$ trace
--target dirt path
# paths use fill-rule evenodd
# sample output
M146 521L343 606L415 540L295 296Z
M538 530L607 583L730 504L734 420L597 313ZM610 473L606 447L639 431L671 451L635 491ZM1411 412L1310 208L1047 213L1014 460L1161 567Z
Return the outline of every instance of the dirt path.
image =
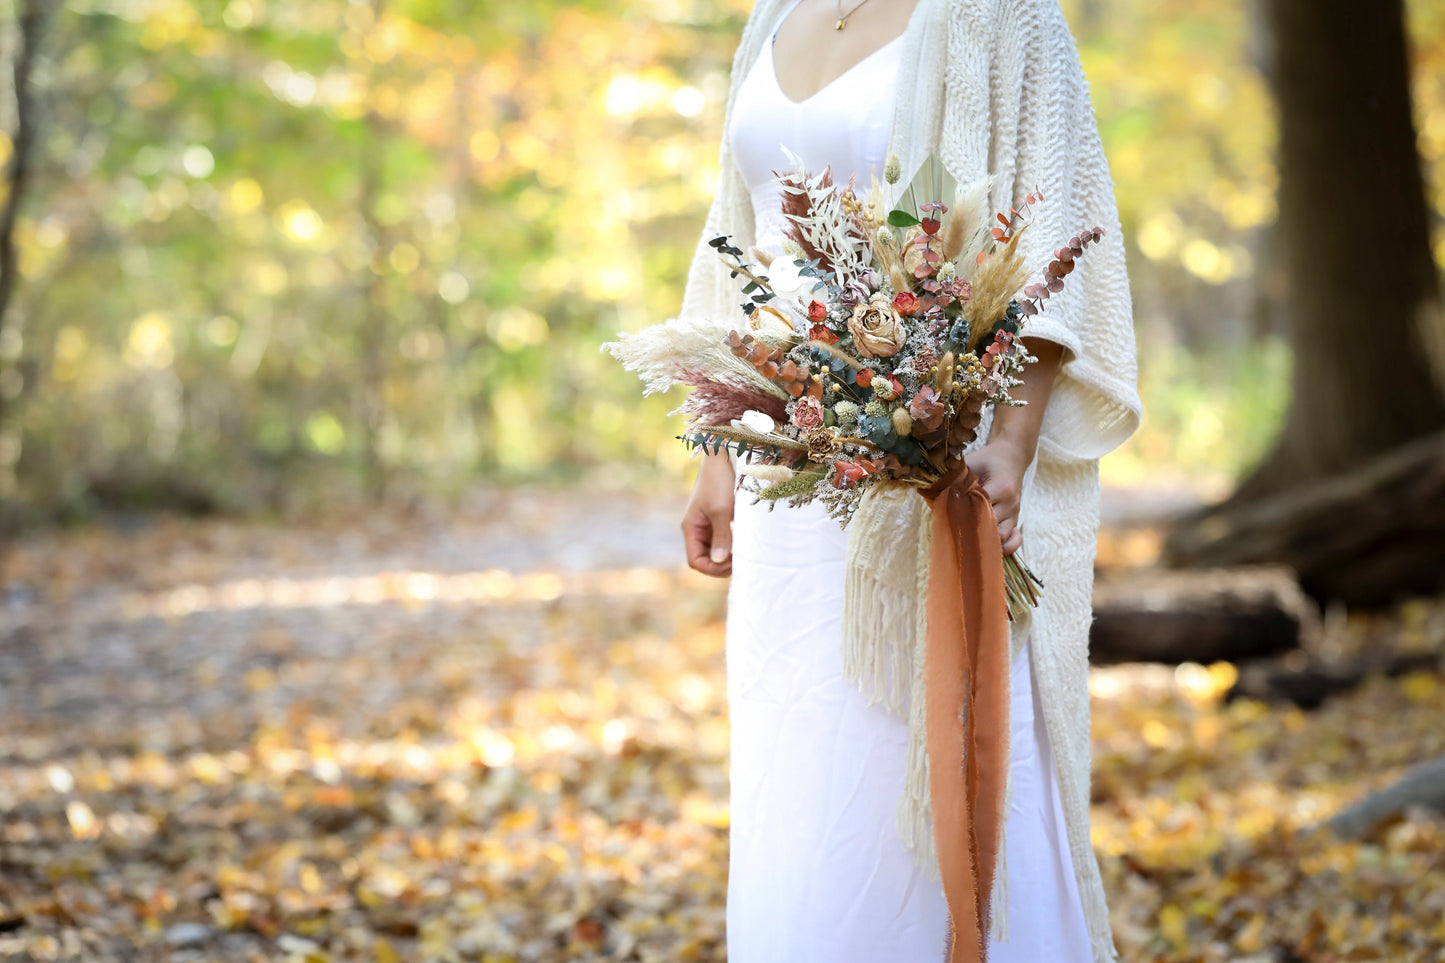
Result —
M685 572L676 530L681 500L542 494L497 496L449 519L375 517L354 523L287 526L180 520L29 538L9 557L0 588L0 960L57 959L81 961L723 960L727 848L727 737L722 622L726 586ZM1218 672L1127 667L1095 672L1095 834L1126 959L1275 961L1277 946L1303 959L1425 959L1444 948L1445 826L1422 813L1362 847L1301 843L1290 834L1426 755L1445 751L1438 676L1372 684L1310 716L1251 703L1220 706Z

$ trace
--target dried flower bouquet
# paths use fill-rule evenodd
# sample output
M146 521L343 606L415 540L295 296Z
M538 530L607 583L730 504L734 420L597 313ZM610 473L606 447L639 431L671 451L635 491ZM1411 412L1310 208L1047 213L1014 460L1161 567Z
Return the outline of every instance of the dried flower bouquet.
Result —
M686 445L716 453L730 448L740 456L739 475L751 479L760 498L798 505L817 499L845 526L868 487L889 480L927 489L940 481L974 440L983 406L1023 404L1009 396L1026 364L1034 362L1020 339L1046 299L1058 293L1088 247L1103 236L1099 227L1081 231L1056 250L1037 282L1017 249L1043 193L1035 189L1004 214L986 211L987 180L959 190L935 157L924 164L895 209L886 210L876 178L866 198L832 180L829 170L812 174L790 153L793 169L778 175L787 227L782 254L752 253L753 261L725 235L709 241L741 286L743 320L713 340L670 322L606 345L626 366L642 374L652 392L680 382L695 389L678 410L687 415ZM1010 614L1036 602L1040 583L1015 554L1004 559ZM892 185L900 179L897 160L890 157L884 177ZM952 210L940 199L956 195Z

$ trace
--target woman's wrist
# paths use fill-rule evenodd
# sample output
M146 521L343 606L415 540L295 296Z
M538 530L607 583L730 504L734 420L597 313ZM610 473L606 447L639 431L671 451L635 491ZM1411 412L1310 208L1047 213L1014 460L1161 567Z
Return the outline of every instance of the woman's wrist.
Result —
M1003 410L996 412L994 424L989 436L987 444L1009 455L1010 461L1015 461L1021 470L1026 468L1032 461L1037 447L1038 433L1021 430L1025 426L1016 426L1007 424L1008 419L999 417Z
M1000 406L996 408L988 442L989 446L996 446L1011 453L1023 470L1033 461L1037 450L1044 410L1049 398L1053 382L1061 363L1063 350L1061 345L1045 339L1024 339L1025 346L1039 361L1026 367L1021 376L1023 383L1015 388L1012 396L1026 403L1020 406Z

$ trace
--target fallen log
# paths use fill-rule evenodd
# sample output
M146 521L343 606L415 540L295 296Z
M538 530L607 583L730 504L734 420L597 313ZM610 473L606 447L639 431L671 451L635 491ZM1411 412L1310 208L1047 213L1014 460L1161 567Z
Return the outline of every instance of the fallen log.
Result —
M1292 652L1283 658L1244 663L1239 666L1239 678L1224 696L1227 702L1243 697L1273 702L1289 702L1305 710L1318 708L1328 697L1348 691L1374 676L1397 677L1419 671L1439 671L1443 660L1440 654L1422 652L1408 653L1390 652L1376 653L1342 663L1334 663L1307 656L1302 652Z
M1178 522L1165 541L1163 562L1174 569L1282 563L1294 571L1304 592L1317 600L1339 600L1354 608L1381 608L1402 597L1439 594L1445 587L1445 434L1436 434L1370 461L1356 471L1255 501L1225 503Z
M1099 581L1094 590L1094 619L1090 634L1090 661L1098 665L1135 661L1167 663L1233 661L1266 656L1299 648L1318 628L1319 616L1288 570L1276 566L1217 570L1149 573Z

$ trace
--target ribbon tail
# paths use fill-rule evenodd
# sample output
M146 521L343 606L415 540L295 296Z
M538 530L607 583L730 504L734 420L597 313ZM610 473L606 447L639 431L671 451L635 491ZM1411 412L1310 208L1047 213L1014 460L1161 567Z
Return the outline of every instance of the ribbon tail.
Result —
M994 516L986 495L968 472L931 500L934 527L928 590L925 697L930 794L941 877L951 919L951 963L983 963L987 957L990 900L1002 842L1005 817L1005 789L1009 760L1009 624L1002 554Z

